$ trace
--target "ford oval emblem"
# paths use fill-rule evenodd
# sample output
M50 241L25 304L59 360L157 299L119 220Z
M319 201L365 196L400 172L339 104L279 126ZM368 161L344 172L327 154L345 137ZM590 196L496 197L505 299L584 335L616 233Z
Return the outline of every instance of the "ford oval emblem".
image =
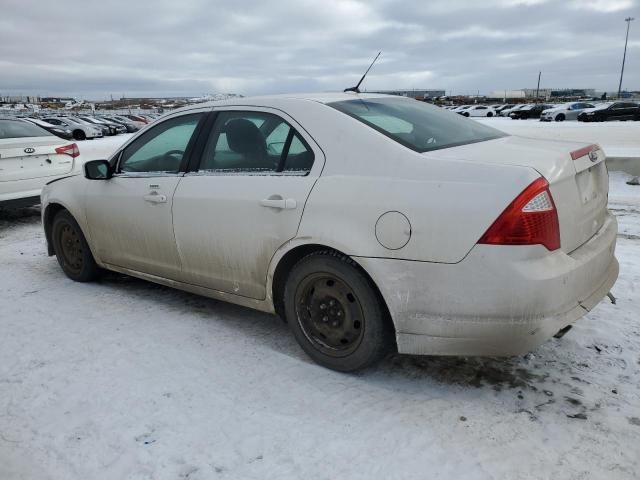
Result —
M593 162L595 162L598 160L598 156L596 151L595 150L591 150L588 155L590 160Z
M35 148L29 147L28 147L24 149L24 152L30 154L30 153L34 153L35 152Z

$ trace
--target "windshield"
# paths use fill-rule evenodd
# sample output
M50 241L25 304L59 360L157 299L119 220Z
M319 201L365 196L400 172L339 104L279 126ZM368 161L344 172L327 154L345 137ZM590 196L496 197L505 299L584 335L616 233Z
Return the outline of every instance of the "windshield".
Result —
M330 103L328 105L350 116L376 130L403 145L418 152L423 152L473 143L504 137L505 133L454 113L427 104L423 102L411 99L395 98L363 98Z
M25 121L15 120L0 120L0 139L31 137L39 137L52 136L52 134L40 127Z

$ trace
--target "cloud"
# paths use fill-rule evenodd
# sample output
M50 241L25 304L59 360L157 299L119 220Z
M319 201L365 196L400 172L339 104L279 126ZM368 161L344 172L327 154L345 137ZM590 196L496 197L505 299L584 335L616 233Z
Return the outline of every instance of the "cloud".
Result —
M188 96L217 92L255 94L318 90L339 90L355 84L379 49L383 54L365 82L366 89L415 88L438 88L460 93L528 87L535 83L538 71L542 71L544 86L616 89L624 36L624 18L637 10L640 0L587 0L560 2L547 0L434 0L423 2L335 0L242 0L166 0L90 2L83 0L44 2L37 0L2 0L0 23L0 94L72 95L91 99L147 95ZM640 64L631 53L625 71L625 87L640 88ZM636 34L632 25L630 52L636 51L640 31Z

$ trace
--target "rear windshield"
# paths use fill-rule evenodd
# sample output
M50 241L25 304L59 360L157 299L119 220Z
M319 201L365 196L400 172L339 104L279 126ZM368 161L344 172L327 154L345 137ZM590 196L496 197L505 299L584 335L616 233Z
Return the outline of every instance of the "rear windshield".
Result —
M397 98L362 98L330 103L328 105L354 118L403 145L417 152L424 152L490 140L507 136L503 132L484 125L455 113L413 99Z
M33 137L54 136L46 130L40 127L25 121L17 120L0 120L0 139Z

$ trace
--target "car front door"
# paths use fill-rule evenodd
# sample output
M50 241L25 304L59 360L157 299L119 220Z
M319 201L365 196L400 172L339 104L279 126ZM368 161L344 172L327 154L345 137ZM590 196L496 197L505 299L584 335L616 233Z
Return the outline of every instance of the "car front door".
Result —
M306 200L323 167L324 157L315 142L287 115L267 109L232 109L219 112L206 140L201 146L199 161L182 179L174 195L173 218L177 246L183 268L183 281L216 290L263 300L266 295L266 279L270 261L278 248L296 235Z
M110 179L87 182L85 193L86 213L94 252L104 263L166 278L178 279L181 267L176 247L172 221L172 205L174 192L181 178L183 169L194 143L198 124L203 120L205 113L193 113L169 118L150 129L127 145L116 156L115 174Z
M607 120L623 120L627 119L628 109L624 103L615 103L610 107L610 111Z

